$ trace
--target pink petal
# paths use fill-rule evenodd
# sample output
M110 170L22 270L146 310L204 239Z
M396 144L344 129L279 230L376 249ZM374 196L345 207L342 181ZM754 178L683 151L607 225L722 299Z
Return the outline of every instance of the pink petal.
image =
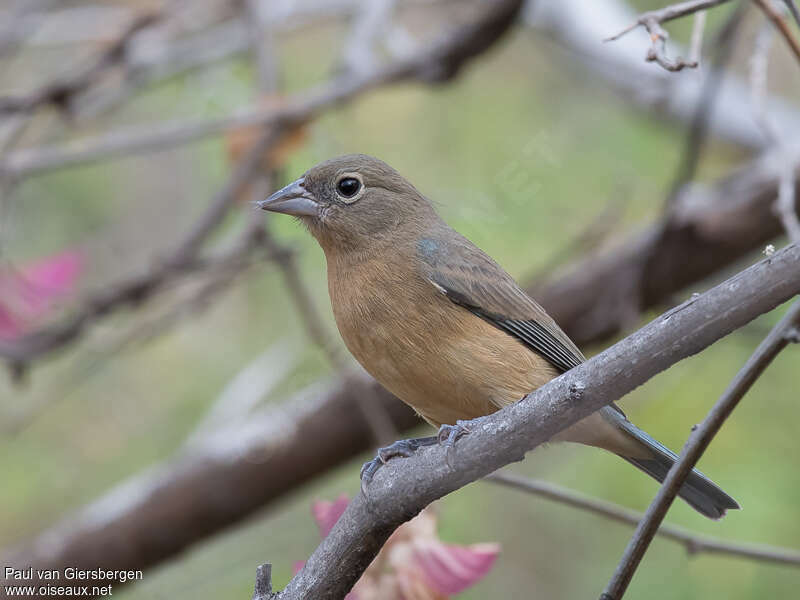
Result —
M312 504L312 513L318 525L322 538L326 537L345 510L349 501L347 496L342 493L334 502L326 501L317 501Z
M0 339L12 339L17 337L23 332L23 324L9 311L0 304Z
M32 321L43 315L49 308L53 300L71 291L83 268L83 259L77 251L69 250L28 265L18 271L0 272L0 338L8 339L20 336Z
M39 293L46 295L59 295L71 290L83 267L83 259L79 252L72 250L68 250L31 264L25 267L21 274L23 280L32 287L38 289Z
M473 585L487 574L492 567L500 551L500 546L496 544L475 544L470 546L448 545L435 540L427 540L415 543L413 555L415 563L421 570L433 588L443 594L456 594Z

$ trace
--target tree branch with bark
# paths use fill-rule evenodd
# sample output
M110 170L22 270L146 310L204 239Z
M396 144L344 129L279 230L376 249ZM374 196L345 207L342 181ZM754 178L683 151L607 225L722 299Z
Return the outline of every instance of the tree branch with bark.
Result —
M433 501L514 461L565 428L624 395L676 362L694 354L762 314L800 293L800 248L791 245L706 292L669 311L627 338L528 395L519 402L482 419L481 424L460 440L453 461L447 461L444 447L422 449L410 459L391 461L380 470L364 495L354 498L331 532L314 552L303 568L277 597L283 600L305 598L334 599L343 598L372 560L393 531Z

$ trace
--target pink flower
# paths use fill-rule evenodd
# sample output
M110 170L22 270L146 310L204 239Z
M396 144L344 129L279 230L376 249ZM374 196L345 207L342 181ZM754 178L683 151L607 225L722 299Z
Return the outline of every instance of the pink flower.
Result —
M493 565L500 551L499 544L488 543L465 546L445 544L436 535L436 514L430 506L417 516L397 529L348 595L346 600L445 600L469 587L485 576ZM323 537L327 535L346 508L348 500L343 494L333 502L319 501L312 504L312 511ZM304 566L301 562L295 564L295 574Z
M0 271L0 339L13 339L25 333L33 323L47 314L52 308L55 301L71 292L83 268L83 259L77 251L66 251L29 264L21 268L5 268Z

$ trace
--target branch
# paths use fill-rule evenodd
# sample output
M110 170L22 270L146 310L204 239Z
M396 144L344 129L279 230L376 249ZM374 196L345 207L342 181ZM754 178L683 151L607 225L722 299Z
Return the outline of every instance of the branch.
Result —
M639 26L643 26L650 35L652 45L646 56L646 61L651 62L655 61L667 71L676 72L686 67L694 68L698 66L698 59L686 61L680 58L673 60L666 56L666 43L669 37L668 33L660 26L665 22L708 9L724 3L729 0L694 0L673 5L657 10L644 13L639 16L634 24L604 41L615 41ZM695 53L691 52L690 57Z
M150 485L152 474L123 482L102 499L80 511L80 515L92 515L97 507L124 500L124 504L102 528L82 516L65 518L62 524L45 531L14 553L16 564L51 566L85 565L95 567L99 564L124 568L140 568L154 565L177 554L225 527L238 522L302 484L370 447L370 429L365 419L349 417L357 410L359 399L388 410L395 428L402 432L419 422L410 409L366 377L355 377L341 383L314 406L313 414L306 414L303 408L279 410L269 418L253 419L247 430L224 432L217 438L226 450L207 459L205 451L193 456L193 461L175 460L154 470L162 483L157 486ZM292 442L276 456L264 450L273 442L274 435L269 427L292 432ZM215 482L226 487L226 505L220 506L215 495L204 491ZM266 482L265 487L253 488L253 481ZM270 456L268 461L253 461L253 457ZM346 414L351 422L339 423ZM53 546L46 545L46 540L56 540ZM160 534L169 531L166 541ZM140 498L137 502L128 501L132 497ZM192 499L188 505L183 504L188 497Z
M699 65L702 55L702 45L707 13L705 11L702 11L695 13L692 32L690 40L689 53L689 61L695 64Z
M200 122L185 122L160 125L148 131L140 128L128 128L50 148L35 148L17 152L6 157L0 164L0 175L18 178L38 172L138 153L160 150L240 127L255 126L272 127L301 125L326 110L368 91L385 86L410 81L429 83L441 83L455 77L463 66L492 46L508 29L514 21L522 5L523 0L504 0L494 3L474 22L461 26L411 57L393 62L367 74L347 73L310 92L289 98L282 107L252 108L236 114Z
M304 598L329 599L344 597L376 555L390 534L431 502L513 461L521 460L526 452L551 438L554 434L622 396L681 359L697 353L712 343L800 292L800 248L792 245L663 315L631 336L533 392L520 401L482 419L481 424L460 440L452 469L448 465L445 448L439 446L422 449L411 458L390 462L379 471L369 487L369 498L360 495L353 499L333 529L279 596L283 600Z
M484 478L486 481L520 490L554 502L598 515L613 521L635 526L639 524L644 514L610 502L587 496L548 482L524 478L505 471L498 471ZM657 535L681 544L689 555L704 554L715 554L738 557L766 563L788 565L800 568L800 551L774 547L738 543L711 537L698 535L679 527L662 523L656 532Z
M689 123L702 93L704 74L697 70L686 69L677 77L661 68L655 68L639 59L640 40L638 35L619 40L613 44L599 44L599 40L638 18L624 0L538 0L528 5L526 20L535 31L545 34L569 51L570 56L585 65L584 74L609 85L626 102L653 115ZM746 83L731 73L721 87L713 117L709 123L710 133L714 137L752 149L764 149L765 140L759 127L753 120L742 116L749 114ZM767 110L781 125L787 139L800 139L800 121L795 105L775 97L770 97Z
M46 84L37 90L23 96L12 96L0 97L0 116L20 112L30 112L46 105L51 104L62 110L66 110L74 97L83 92L99 80L106 71L123 60L127 46L137 33L157 22L161 16L159 12L148 12L137 16L123 32L90 64L71 77Z
M621 600L639 564L682 485L708 446L742 398L776 356L789 344L791 334L796 337L796 328L800 323L800 301L796 301L790 308L784 317L772 330L759 346L700 425L692 433L678 460L673 464L659 490L638 526L600 600Z
M133 276L86 299L75 313L61 322L43 328L11 341L0 341L0 356L8 361L15 374L20 375L32 360L60 349L83 334L89 325L122 307L139 305L172 281L174 276L192 272L202 263L197 255L200 247L225 216L229 208L254 171L260 167L264 152L281 136L282 130L270 129L262 133L259 139L237 166L227 183L214 197L205 212L168 258L145 274ZM257 231L247 230L245 236L240 245L230 252L238 258L240 253L260 244L262 240Z
M535 29L551 34L577 54L573 58L592 61L589 74L621 87L625 99L655 114L665 114L680 121L688 120L697 97L698 79L690 76L675 78L665 71L652 69L632 57L633 44L597 45L597 40L635 17L622 0L538 0L527 4L529 20ZM243 52L247 49L246 27L239 18L233 18L200 32L192 31L190 36L171 41L155 53L131 53L124 67L125 79L112 90L97 90L93 97L80 96L73 104L73 116L80 120L111 108L140 88ZM720 97L720 116L711 123L713 135L746 147L759 148L764 144L761 135L749 120L738 118L744 109L739 82L731 75ZM340 0L335 2L295 3L283 10L274 10L269 13L271 27L286 33L308 24L349 18L361 8L361 0ZM778 117L787 131L800 131L800 118L795 108L782 100L770 99L770 112ZM401 44L400 51L395 51L395 39L403 40L402 29L394 28L385 43L393 56L409 54L409 44ZM437 5L425 0L405 1L398 8L419 13ZM547 14L547 23L539 17ZM690 46L689 57L694 57Z

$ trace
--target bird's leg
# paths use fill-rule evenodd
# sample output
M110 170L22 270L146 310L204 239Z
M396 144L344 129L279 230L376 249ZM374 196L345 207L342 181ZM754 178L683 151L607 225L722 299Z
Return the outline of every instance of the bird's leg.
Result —
M434 445L439 443L439 436L431 436L429 437L424 437L399 440L386 447L379 448L374 458L363 465L360 473L362 494L366 495L366 487L380 467L392 458L400 456L403 457L409 457L413 455L415 451L421 447Z
M446 448L446 461L451 470L453 467L453 461L455 453L455 444L458 439L471 432L473 427L478 424L483 417L479 417L471 420L457 420L456 425L449 425L445 424L441 425L437 437L438 443Z

